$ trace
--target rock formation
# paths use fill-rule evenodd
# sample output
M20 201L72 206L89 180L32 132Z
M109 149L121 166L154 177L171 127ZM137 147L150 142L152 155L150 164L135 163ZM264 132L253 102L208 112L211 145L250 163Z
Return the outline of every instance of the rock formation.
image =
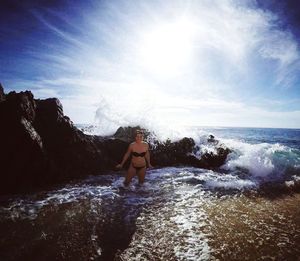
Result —
M2 86L0 84L0 120L1 124L0 133L0 157L1 175L0 194L28 191L39 187L89 175L98 175L108 170L113 170L116 164L120 162L130 142L134 141L134 131L141 126L131 127L120 127L115 134L109 137L105 137L84 134L81 130L77 129L69 118L64 115L62 105L58 99L52 98L43 100L35 99L30 91L17 93L13 91L8 94L4 93ZM199 149L192 138L186 137L176 142L152 140L150 147L151 163L156 167L185 165L210 169L217 168L223 165L230 150L222 145L213 137L208 137L208 141L214 144L216 153L205 153L198 157L196 153ZM144 130L146 139L152 135L150 131ZM124 166L128 169L130 158Z

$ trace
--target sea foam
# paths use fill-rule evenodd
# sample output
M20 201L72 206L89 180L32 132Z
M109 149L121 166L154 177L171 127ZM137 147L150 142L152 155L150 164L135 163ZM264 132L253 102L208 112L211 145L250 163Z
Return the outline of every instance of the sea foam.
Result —
M268 143L252 144L247 143L242 141L229 139L224 139L221 141L233 151L229 156L226 163L221 167L226 170L230 170L234 172L238 170L240 171L243 170L249 172L252 176L256 177L267 178L276 178L280 177L285 174L287 170L294 169L297 171L297 167L300 161L299 155L296 154L293 149L283 145L277 143L273 144Z

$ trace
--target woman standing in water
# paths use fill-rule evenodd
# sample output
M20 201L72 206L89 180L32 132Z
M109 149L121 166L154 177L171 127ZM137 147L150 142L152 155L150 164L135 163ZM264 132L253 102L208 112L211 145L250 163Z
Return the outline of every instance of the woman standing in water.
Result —
M122 162L116 166L116 168L121 169L126 161L130 155L131 153L132 157L131 162L127 172L126 179L125 177L124 184L126 186L128 186L135 174L136 175L138 176L139 184L143 184L144 182L146 172L147 162L149 168L153 168L153 167L150 162L150 158L149 147L148 143L144 142L143 139L143 133L141 130L137 130L136 133L135 138L135 142L133 142L129 145L128 149L123 158Z

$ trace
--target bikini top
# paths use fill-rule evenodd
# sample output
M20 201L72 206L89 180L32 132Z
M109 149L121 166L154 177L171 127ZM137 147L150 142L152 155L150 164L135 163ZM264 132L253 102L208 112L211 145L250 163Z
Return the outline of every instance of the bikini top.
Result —
M139 153L137 152L133 152L132 150L131 155L135 155L133 156L140 157L138 156L143 157L144 157L146 153L146 152Z

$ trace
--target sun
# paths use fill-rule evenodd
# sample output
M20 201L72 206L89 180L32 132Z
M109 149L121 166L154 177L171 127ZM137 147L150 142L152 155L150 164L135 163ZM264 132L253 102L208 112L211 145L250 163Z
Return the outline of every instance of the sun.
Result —
M190 21L182 20L177 22L162 24L143 34L139 51L139 58L145 69L151 72L165 75L174 74L189 62L191 58L192 46L193 38L194 34L193 25Z

